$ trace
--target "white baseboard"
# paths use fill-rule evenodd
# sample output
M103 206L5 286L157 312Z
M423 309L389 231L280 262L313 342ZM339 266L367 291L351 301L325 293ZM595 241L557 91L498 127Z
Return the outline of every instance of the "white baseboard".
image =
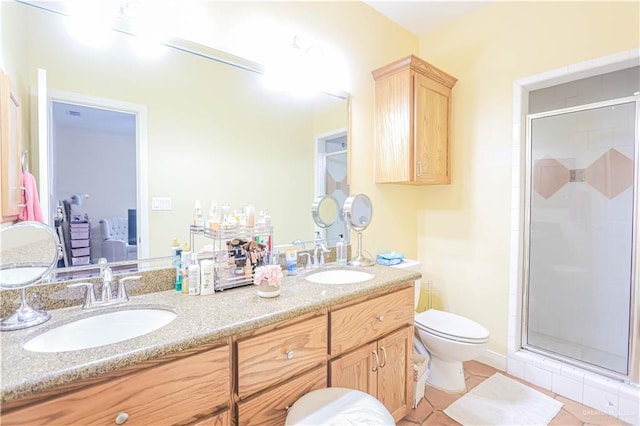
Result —
M475 360L479 362L488 365L501 371L507 371L507 356L503 355L490 350L486 350L481 356Z

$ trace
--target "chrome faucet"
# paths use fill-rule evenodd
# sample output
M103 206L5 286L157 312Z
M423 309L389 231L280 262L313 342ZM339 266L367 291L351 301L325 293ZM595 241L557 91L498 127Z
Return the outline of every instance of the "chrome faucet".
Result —
M100 269L100 275L102 282L102 293L101 302L107 302L111 301L113 296L112 287L113 276L111 268L109 267L105 258L100 258L98 262Z
M315 243L312 268L317 268L321 267L325 265L324 257L324 253L330 253L326 246L323 242L317 242Z
M102 306L121 304L130 300L126 290L126 283L130 281L140 279L142 276L134 276L124 277L119 280L117 295L113 297L112 287L113 277L112 271L105 258L101 258L98 263L100 267L100 274L102 281L102 286L101 299L97 300L94 288L94 284L86 282L67 285L67 288L86 287L86 291L85 300L82 308L87 309Z

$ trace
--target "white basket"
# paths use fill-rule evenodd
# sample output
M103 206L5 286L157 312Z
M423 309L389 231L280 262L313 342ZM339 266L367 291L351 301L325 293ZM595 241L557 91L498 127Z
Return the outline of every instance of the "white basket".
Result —
M412 408L416 408L421 399L424 397L424 393L426 382L429 361L428 357L415 353L413 355L413 371L414 391L414 395Z

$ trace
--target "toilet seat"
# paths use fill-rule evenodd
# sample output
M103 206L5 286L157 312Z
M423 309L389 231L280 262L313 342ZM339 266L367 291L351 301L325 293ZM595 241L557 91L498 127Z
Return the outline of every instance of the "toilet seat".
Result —
M467 318L451 313L433 309L415 315L415 326L438 337L470 344L482 344L488 342L490 333L485 327Z

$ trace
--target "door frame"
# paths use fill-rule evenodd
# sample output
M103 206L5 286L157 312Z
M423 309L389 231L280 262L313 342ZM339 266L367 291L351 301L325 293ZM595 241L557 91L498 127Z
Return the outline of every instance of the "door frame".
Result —
M49 166L49 161L52 156L52 119L52 102L58 102L120 112L134 115L136 120L136 182L137 200L136 205L137 213L136 217L137 235L137 259L143 259L148 258L149 250L148 244L149 238L148 183L148 122L147 109L145 105L131 103L123 101L75 93L47 89L46 119L47 133L47 138L39 138L39 176L47 179L41 180L40 191L40 198L47 200L43 215L47 221L51 220L53 208L49 202L49 198L52 191L52 175Z

